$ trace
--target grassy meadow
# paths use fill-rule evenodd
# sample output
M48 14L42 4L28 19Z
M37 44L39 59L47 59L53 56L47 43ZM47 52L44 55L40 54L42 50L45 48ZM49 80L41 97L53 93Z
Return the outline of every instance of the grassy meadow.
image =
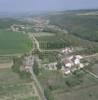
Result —
M0 69L0 100L38 100L38 97L37 97L34 89L33 88L32 82L20 79L19 75L11 71L13 70L7 68L5 69Z
M32 44L27 35L25 35L20 32L13 32L0 30L0 55L14 54L23 53L28 51L32 48Z
M93 77L89 74L85 72L82 70L78 71L78 72L73 74L69 76L64 76L59 72L55 71L41 70L40 75L38 77L42 85L46 91L46 95L49 99L50 100L92 100L93 97L93 100L97 100L98 96L97 97L98 89L98 80Z

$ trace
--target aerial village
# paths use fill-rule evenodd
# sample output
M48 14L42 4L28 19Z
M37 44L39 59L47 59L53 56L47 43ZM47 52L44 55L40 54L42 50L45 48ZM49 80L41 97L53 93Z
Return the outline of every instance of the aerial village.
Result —
M60 62L62 63L60 67L62 68L60 70L61 72L62 73L65 75L67 75L72 74L70 73L77 71L75 70L79 70L83 68L88 65L90 64L87 62L83 63L82 60L84 59L83 56L79 55L75 55L75 54L70 55L73 51L73 49L72 49L68 47L68 48L63 49L61 52L63 55L63 56ZM52 70L50 71L54 70L58 70L57 65L58 62L54 62L54 63L45 64L44 67L46 70Z
M79 70L83 68L89 64L88 62L84 63L81 61L85 58L81 55L73 54L74 50L75 49L68 47L66 47L60 51L61 61L60 60L61 65L60 68L61 73L65 74L63 75L68 75L77 70ZM49 21L47 20L45 20L41 18L33 18L32 20L34 24L32 27L31 25L31 29L32 28L37 32L41 31L45 28L44 27L48 25ZM25 57L24 60L23 65L25 70L28 71L29 71L29 69L33 66L34 58L33 59L32 55ZM44 64L40 66L43 66L44 69L52 71L55 70L55 71L59 69L57 67L58 61L54 62L50 62L49 64ZM13 31L19 32L20 31L26 29L30 29L30 27L30 26L18 25L12 25L10 29Z
M73 51L74 50L70 48L66 48L61 51L61 52L63 56L61 58L60 64L61 63L60 65L62 65L58 67L60 67L60 72L65 75L69 75L74 72L83 68L88 65L90 64L88 62L84 62L86 63L82 62L83 58L84 60L83 56L79 55L72 54L71 56L71 54ZM23 61L23 65L24 71L25 69L28 73L29 71L32 67L34 63L34 58L35 60L34 56L30 55L29 56L25 56ZM41 67L39 68L44 68L46 70L55 71L59 69L57 67L58 61L47 64L42 64L40 58L39 61L38 61Z
M44 31L42 30L49 24L49 20L44 19L39 17L34 17L36 18L29 18L25 20L33 23L33 25L22 25L14 24L10 26L10 30L12 30L14 32L19 32L25 30L32 30L33 28L33 31L38 32Z

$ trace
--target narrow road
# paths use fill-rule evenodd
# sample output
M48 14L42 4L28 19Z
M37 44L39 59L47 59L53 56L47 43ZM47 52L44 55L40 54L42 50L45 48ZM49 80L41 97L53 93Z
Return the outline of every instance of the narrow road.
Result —
M36 48L41 52L40 46L38 41L32 33L32 38L33 38L35 45L36 43Z
M32 66L30 69L31 76L32 74L32 79L33 79L35 84L40 96L41 100L47 100L44 94L44 91L42 87L37 79L37 78L33 71Z
M48 50L44 50L44 49L40 51L45 52L60 52L61 50L62 49L58 49Z
M85 70L85 71L97 79L98 79L98 75L95 74L87 70Z
M95 53L95 54L84 56L84 58L95 57L93 56L98 56L98 53Z
M34 84L36 87L37 93L39 94L40 100L47 100L44 94L44 90L40 84L34 72L33 72L34 58L36 58L36 56L33 56L33 58L32 62L30 58L28 58L26 62L29 62L29 71L31 74L32 79ZM28 33L28 36L31 38L33 47L32 50L38 49L41 53L40 45L39 47L39 42L38 41L32 33ZM32 56L32 53L29 54Z
M36 88L37 94L38 92L39 100L47 100L45 96L44 95L44 90L40 84L40 83L37 78L34 72L33 73L34 60L35 58L38 62L39 58L37 56L30 54L32 55L27 56L25 59L25 67L26 65L28 69L31 74L31 76L33 81L32 85L33 83ZM28 66L29 66L29 67L28 68Z
M97 79L98 79L98 75L97 75L93 73L88 70L85 70L85 71ZM98 53L96 53L91 55L85 56L84 57L84 58L88 58L98 56Z
M60 49L55 49L51 50L41 49L40 46L39 42L36 38L33 33L28 33L28 34L32 41L33 47L33 49L31 50L37 49L41 52L58 52L62 50Z

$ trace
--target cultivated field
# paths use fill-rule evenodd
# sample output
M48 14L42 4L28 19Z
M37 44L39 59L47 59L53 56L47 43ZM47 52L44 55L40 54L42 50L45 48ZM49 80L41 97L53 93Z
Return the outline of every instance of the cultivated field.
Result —
M88 88L84 88L79 90L75 90L67 93L62 92L64 93L61 93L55 94L55 98L54 96L55 99L53 100L98 100L98 85L94 85L94 86ZM61 99L61 98L62 98L63 99Z
M42 70L40 74L39 79L42 84L48 95L48 97L55 98L50 100L97 100L98 96L97 97L98 89L98 80L97 80L89 74L85 72L82 70L77 72L77 74L74 74L70 76L66 76L66 77L61 74L59 73L61 72L49 71Z
M92 72L96 75L98 76L98 63L96 64L92 67Z
M54 36L55 34L47 32L40 32L38 33L34 33L32 34L36 37L40 37L49 36Z
M7 63L3 63L1 64L0 62L0 69L7 68L11 68L11 67L13 64L12 60L11 62Z
M35 91L34 86L33 88L33 83L32 83L29 81L24 80L20 79L18 75L16 73L12 72L12 70L7 68L5 69L0 69L0 100L39 100Z
M40 47L40 48L45 49L60 49L65 47L65 41L61 38L58 36L57 36L54 34L53 36L49 36L37 37L35 38L39 41Z
M0 55L14 54L23 53L29 51L32 47L31 41L29 40L28 36L23 34L20 32L12 32L8 31L0 30Z
M13 64L13 62L11 58L7 57L0 57L0 69L7 68L11 68L11 67Z
M51 33L53 32L48 33L50 32L41 32L37 33L32 33L38 41L41 49L48 50L55 50L67 47L71 47L69 46L76 48L74 47L83 48L87 48L92 45L96 45L96 43L88 41L89 40L84 40L71 34L67 34L62 32Z
M91 63L92 63L89 67L88 65L88 70L97 76L98 76L98 53L95 54L90 56L87 56L89 57L85 59L87 60Z

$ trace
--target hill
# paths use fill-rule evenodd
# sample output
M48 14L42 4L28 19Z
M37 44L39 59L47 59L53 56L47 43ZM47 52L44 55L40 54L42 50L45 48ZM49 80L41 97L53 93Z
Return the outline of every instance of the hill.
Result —
M59 26L60 27L63 29L65 29L69 31L69 33L77 36L83 39L89 40L92 41L98 42L98 18L97 13L98 15L98 10L92 11L83 11L79 10L81 11L72 11L59 13L58 15L56 14L50 15L49 14L47 18L50 19L50 24Z

